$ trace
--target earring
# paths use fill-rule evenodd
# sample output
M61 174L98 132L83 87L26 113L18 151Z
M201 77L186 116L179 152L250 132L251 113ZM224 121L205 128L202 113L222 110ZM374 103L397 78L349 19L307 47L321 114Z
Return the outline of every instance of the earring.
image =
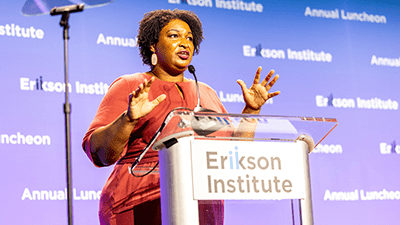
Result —
M154 52L151 57L151 64L154 66L157 64L158 60L157 56Z

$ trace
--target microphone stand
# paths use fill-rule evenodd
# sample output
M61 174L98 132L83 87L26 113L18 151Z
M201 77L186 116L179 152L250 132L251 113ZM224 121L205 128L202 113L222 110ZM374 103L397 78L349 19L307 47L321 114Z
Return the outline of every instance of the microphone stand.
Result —
M195 107L193 111L196 112L213 112L215 111L211 110L205 108L201 106L200 99L200 93L199 86L197 78L195 74L195 69L193 65L189 65L188 68L189 72L194 76L195 80L195 82L197 90L197 106Z
M71 134L70 123L71 105L69 102L69 92L68 69L68 44L69 34L68 36L69 26L68 22L70 13L79 12L83 11L84 7L84 4L78 4L80 5L75 5L60 7L54 7L50 12L50 16L62 15L60 23L60 26L63 27L64 53L64 71L65 93L65 101L64 105L65 123L66 147L66 162L67 184L68 224L73 225L73 214L72 203L73 199L72 182L71 157Z

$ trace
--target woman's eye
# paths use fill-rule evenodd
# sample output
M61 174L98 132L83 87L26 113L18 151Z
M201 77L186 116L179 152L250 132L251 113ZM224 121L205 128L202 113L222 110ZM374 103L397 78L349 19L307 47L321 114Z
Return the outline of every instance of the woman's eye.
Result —
M173 38L177 38L179 36L176 34L171 34L170 37Z
M192 41L193 41L193 37L187 37L187 40Z

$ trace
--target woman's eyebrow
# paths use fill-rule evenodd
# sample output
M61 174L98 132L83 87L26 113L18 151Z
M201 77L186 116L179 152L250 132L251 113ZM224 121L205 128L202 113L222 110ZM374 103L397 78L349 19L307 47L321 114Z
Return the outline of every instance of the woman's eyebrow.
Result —
M175 29L173 28L169 30L168 29L167 33L171 31L181 32L181 30ZM189 30L188 34L192 34L191 30L190 32Z

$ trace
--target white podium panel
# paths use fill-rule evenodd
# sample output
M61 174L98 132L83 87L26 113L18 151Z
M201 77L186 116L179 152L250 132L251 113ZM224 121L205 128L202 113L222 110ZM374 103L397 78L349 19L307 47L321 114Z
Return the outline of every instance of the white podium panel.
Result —
M304 165L303 166L302 142L259 142L237 141L195 140L191 141L191 150L193 177L194 199L213 200L263 200L286 199L304 199L306 190L304 183L305 179L303 171Z
M184 225L185 224L199 224L198 203L193 197L193 192L191 162L190 141L193 140L193 136L191 137L186 137L180 138L176 144L167 149L164 149L159 152L160 186L161 190L162 222L163 225L168 224Z

